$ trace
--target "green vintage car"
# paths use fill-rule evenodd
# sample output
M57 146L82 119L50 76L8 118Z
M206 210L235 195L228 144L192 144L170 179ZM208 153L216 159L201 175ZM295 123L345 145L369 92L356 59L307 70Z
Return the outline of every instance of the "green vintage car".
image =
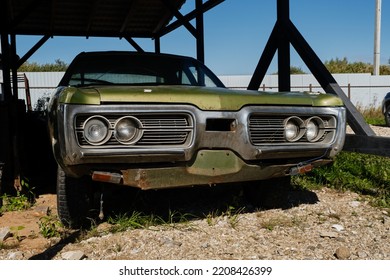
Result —
M341 100L333 95L313 93L284 92L280 93L232 90L227 89L209 69L193 58L164 54L124 52L91 52L79 54L70 65L50 101L49 108L49 126L54 154L59 167L57 185L59 217L68 226L80 226L92 206L90 196L85 184L96 181L129 186L147 190L199 185L266 180L284 178L309 171L314 167L329 163L342 149L345 140L346 112Z

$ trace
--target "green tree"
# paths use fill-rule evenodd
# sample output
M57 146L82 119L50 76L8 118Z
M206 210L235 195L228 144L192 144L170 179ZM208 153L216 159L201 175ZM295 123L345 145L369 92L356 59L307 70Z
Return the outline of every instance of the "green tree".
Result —
M20 72L59 72L67 70L68 64L63 61L59 59L56 59L54 63L39 64L36 62L26 62L17 70Z
M338 58L329 60L324 63L327 69L332 73L373 73L373 65L369 63L361 62L349 62L347 58L345 56L342 60ZM383 75L390 75L390 66L388 65L381 65L380 68L380 73Z
M303 71L300 67L292 66L290 68L290 73L293 74L305 74L307 73Z

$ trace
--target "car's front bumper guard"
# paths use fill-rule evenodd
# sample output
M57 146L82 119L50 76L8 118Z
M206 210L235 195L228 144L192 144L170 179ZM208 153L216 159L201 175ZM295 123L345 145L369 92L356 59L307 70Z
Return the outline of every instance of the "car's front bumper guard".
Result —
M116 172L94 171L92 174L92 180L137 187L144 190L151 189L157 189L196 185L212 185L220 183L262 180L277 177L300 174L310 171L312 168L329 163L332 160L319 159L303 164L261 165L254 165L246 163L230 151L226 150L212 151L204 150L198 152L195 160L191 165L175 167L147 168L139 168L120 170L120 173Z

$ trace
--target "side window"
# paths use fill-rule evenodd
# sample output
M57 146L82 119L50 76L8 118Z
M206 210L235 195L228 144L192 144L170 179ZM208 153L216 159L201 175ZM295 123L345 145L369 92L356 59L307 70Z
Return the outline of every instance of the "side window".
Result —
M184 70L179 70L177 73L178 80L180 84L185 85L192 85L191 81L187 74L186 74Z
M218 87L210 77L206 75L202 68L194 66L190 66L189 69L189 70L194 78L196 82L196 85L210 87Z

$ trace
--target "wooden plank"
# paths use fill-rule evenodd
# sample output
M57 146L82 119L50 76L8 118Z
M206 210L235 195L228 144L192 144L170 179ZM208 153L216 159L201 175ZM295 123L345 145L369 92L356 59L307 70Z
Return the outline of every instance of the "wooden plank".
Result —
M382 156L386 157L390 157L390 137L372 136L357 135L351 134L347 134L345 144L343 150L346 151L362 153Z

